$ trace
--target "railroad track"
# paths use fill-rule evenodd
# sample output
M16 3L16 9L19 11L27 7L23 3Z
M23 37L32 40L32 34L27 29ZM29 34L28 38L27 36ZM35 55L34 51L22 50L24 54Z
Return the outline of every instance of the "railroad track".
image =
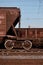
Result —
M5 52L9 52L7 51L14 52L28 52L26 53L31 52L43 52L43 49L31 49L28 51L27 51L23 49L14 49L10 50L4 49L0 49L0 52L4 51Z
M0 49L0 55L10 55L8 56L12 55L10 56L15 55L43 55L43 49L31 49L28 51L21 49L22 50L18 49L14 49L9 51L5 49Z
M15 65L13 64L18 65L25 65L23 64L28 65L43 65L43 49L32 49L28 51L24 50L16 49L17 50L14 49L10 51L9 51L5 49L0 49L0 64L3 65L3 64L6 65Z
M4 49L0 49L0 52L4 51L5 52L9 52L7 51L14 52L28 52L26 53L31 52L43 52L43 49L39 49L35 48L37 49L31 49L28 51L27 51L23 49L14 49L10 50Z

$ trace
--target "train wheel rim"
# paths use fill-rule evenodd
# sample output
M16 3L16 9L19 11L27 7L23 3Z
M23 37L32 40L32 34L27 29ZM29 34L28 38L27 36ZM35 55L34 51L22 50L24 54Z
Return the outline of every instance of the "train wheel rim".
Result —
M6 40L5 44L4 45L7 50L9 50L13 49L14 45L15 44L11 41L13 40ZM8 46L7 47L7 45L8 45Z
M22 45L24 49L28 51L30 48L31 50L32 44L32 42L28 40L27 40L23 42Z

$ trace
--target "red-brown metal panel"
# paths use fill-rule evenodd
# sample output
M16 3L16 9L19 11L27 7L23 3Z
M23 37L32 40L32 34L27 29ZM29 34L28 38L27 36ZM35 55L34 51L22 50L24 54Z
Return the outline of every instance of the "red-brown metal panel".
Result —
M19 8L11 7L0 7L0 36L1 36L5 35L13 24L14 22L14 28L16 26L19 21L16 21L17 18L20 18L20 9Z
M43 28L20 28L16 29L17 31L18 37L22 38L26 39L24 38L31 39L43 38Z
M2 36L6 34L6 13L2 11L0 11L0 36Z

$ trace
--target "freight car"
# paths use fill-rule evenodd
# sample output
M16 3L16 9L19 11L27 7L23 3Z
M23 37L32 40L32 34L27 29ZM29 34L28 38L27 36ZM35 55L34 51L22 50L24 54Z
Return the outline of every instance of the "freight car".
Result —
M15 28L12 29L13 26L14 25L14 27L17 25L17 23L19 23L19 27L20 27L20 9L15 7L0 7L0 48L3 48L3 44L2 43L4 42L6 37L10 38L9 37L12 38L13 37L15 38L15 36L14 36L16 33L15 33ZM13 30L14 29L14 30ZM14 31L14 32L13 31ZM8 34L7 34L8 33ZM2 46L1 46L2 45Z
M16 48L22 48L26 50L29 50L31 48L36 48L34 47L39 48L43 48L43 28L20 28L20 18L21 14L20 13L20 9L19 8L11 7L0 7L0 45L1 47L0 48L3 48L3 44L4 46L7 50L11 50L13 47L13 49ZM15 28L15 27L19 22L19 28Z

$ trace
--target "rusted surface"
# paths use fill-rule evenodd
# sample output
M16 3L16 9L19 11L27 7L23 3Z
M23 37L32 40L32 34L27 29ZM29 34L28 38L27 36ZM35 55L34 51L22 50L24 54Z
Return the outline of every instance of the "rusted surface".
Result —
M8 7L0 7L0 35L5 35L8 31L10 27L14 24L14 28L19 21L20 15L20 9L19 8L15 8L14 6L14 8Z
M18 37L17 39L20 40L30 40L31 41L33 46L36 47L41 47L42 49L43 45L43 28L18 28L16 29L17 31L16 30Z
M32 39L36 38L34 39L40 38L38 39L43 39L43 28L17 28L18 33L17 31L18 35L18 37L19 37L23 38L21 37L25 38ZM19 33L20 33L20 34L19 35Z
M32 42L32 46L35 47L39 47L43 48L43 28L19 28L15 28L15 27L19 21L19 27L20 27L20 9L19 8L11 7L0 7L0 42L2 38L3 39L4 39L5 42L6 38L5 40L4 37L6 34L7 39L14 39L14 42L16 38L16 42L15 44L17 47L16 43L18 44L18 42L21 44L25 42L23 41L26 41L27 40ZM20 47L19 44L18 47ZM20 42L21 40L22 42ZM2 41L3 41L4 40L2 40ZM18 40L19 40L20 41L18 41Z

